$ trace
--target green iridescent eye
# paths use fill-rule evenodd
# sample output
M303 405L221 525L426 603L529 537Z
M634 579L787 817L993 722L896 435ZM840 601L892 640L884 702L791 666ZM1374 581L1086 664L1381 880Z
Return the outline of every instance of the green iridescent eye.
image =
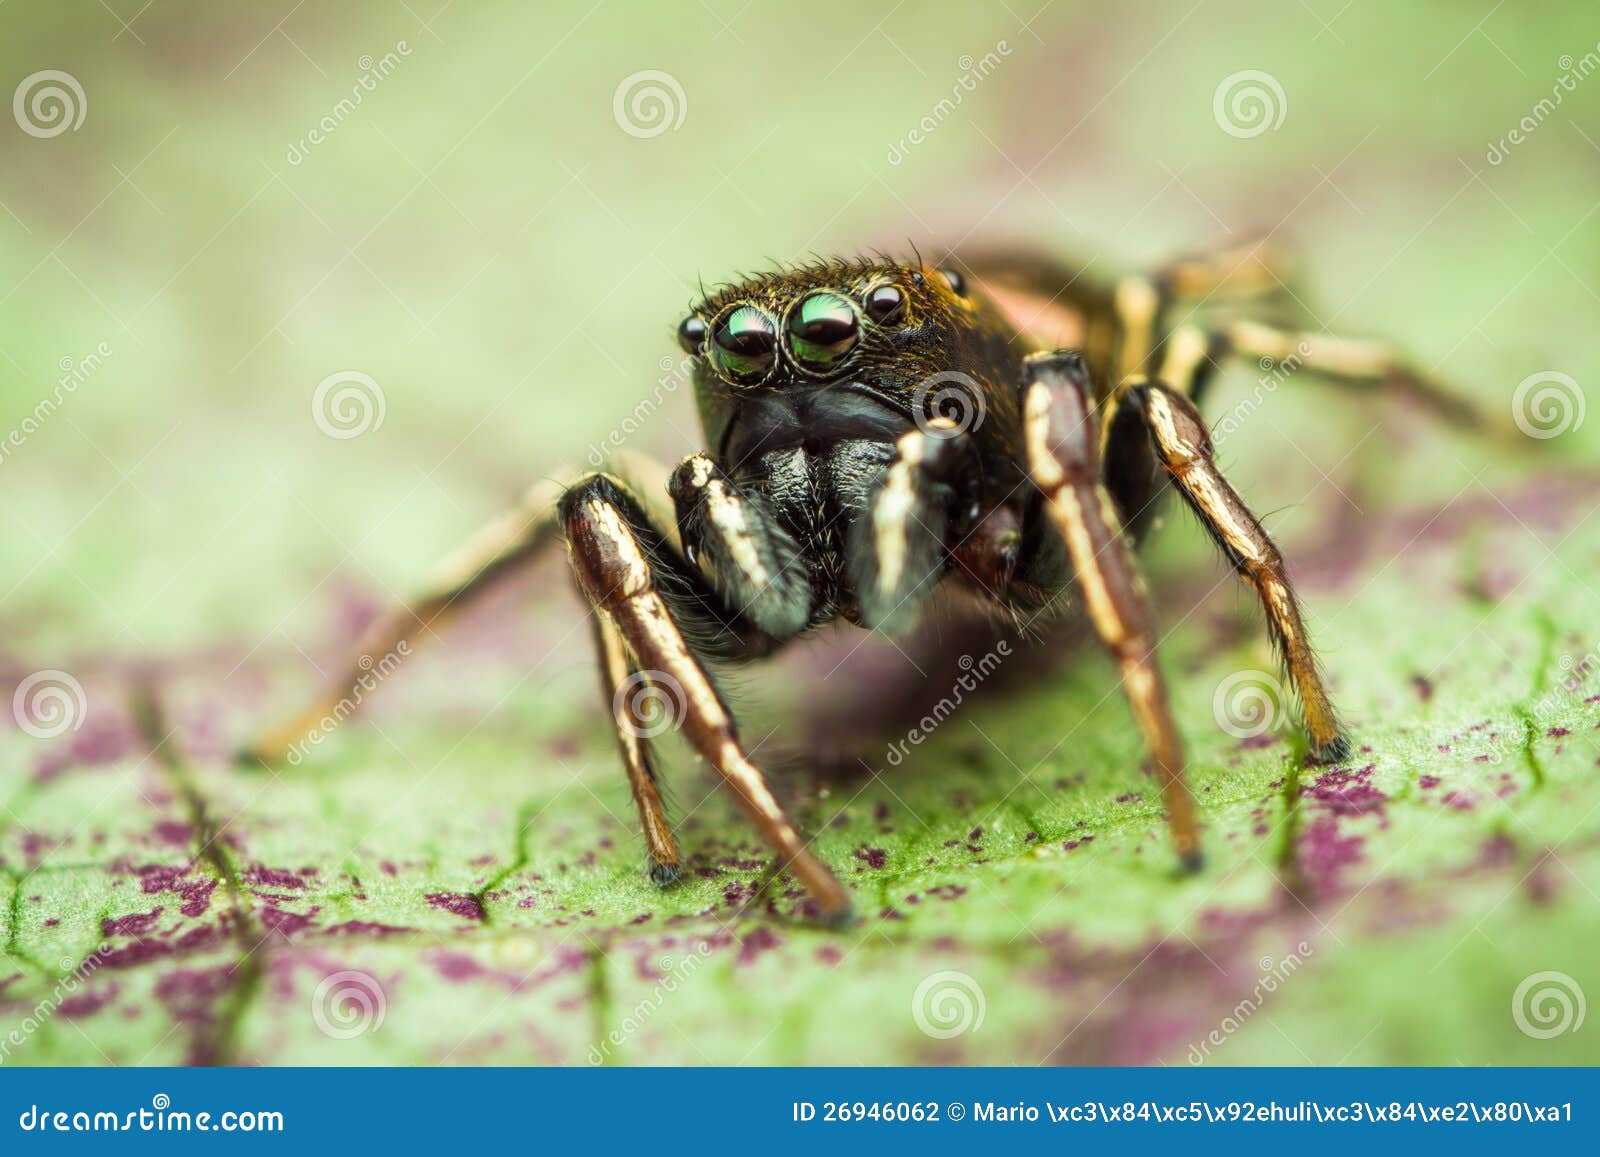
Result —
M718 320L712 331L710 349L712 359L722 374L730 380L747 383L759 381L768 375L776 361L778 339L776 324L768 315L754 306L738 306Z
M808 369L823 370L835 365L847 355L854 346L859 336L859 323L854 307L846 298L832 292L817 292L806 297L791 310L787 324L790 351L797 362Z

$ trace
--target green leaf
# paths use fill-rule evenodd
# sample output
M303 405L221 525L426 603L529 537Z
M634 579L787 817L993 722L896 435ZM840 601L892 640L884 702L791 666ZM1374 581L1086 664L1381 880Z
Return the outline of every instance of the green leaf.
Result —
M68 60L90 97L83 130L49 140L11 134L0 174L0 234L12 273L0 302L0 514L4 695L40 672L65 672L85 697L59 735L0 726L0 1064L1265 1063L1568 1064L1600 1061L1583 1000L1600 994L1600 538L1594 526L1600 417L1510 448L1462 436L1371 391L1340 391L1304 373L1266 390L1249 364L1221 374L1206 409L1233 424L1221 461L1286 551L1357 754L1341 767L1307 767L1290 719L1244 740L1219 726L1218 690L1273 663L1256 606L1176 505L1144 554L1209 859L1199 876L1177 877L1157 791L1109 663L1071 625L1010 658L920 743L907 730L954 693L962 669L845 629L725 681L756 761L856 898L861 920L842 932L817 928L727 796L679 742L662 746L689 872L668 892L650 885L576 600L559 558L538 566L418 653L303 764L271 773L233 767L232 747L302 703L368 619L532 481L619 439L670 458L697 448L693 401L659 369L693 286L770 255L1001 235L1083 258L1103 277L1257 227L1300 239L1312 325L1389 338L1503 418L1520 381L1557 370L1595 393L1594 82L1589 80L1501 164L1478 160L1550 89L1553 62L1594 39L1582 13L1349 10L1327 29L1195 17L1187 4L1107 30L1102 14L1056 5L1023 31L1005 7L898 16L877 35L775 54L757 45L814 44L815 13L749 10L723 36L665 6L612 6L524 30L449 10L290 21L278 38L199 15L121 39L17 15L27 67ZM681 128L640 140L612 120L616 81L658 62L682 82L689 105ZM1288 96L1282 128L1241 140L1212 119L1218 80L1263 63ZM309 413L318 383L356 371L382 386L384 422L359 438L328 437ZM353 61L406 37L414 53L300 160L285 153L350 92ZM922 143L883 160L1001 37L1012 52ZM112 352L40 423L39 398L103 342ZM989 647L941 626L928 635L977 661ZM817 119L819 77L829 70L844 112ZM157 735L137 720L142 687L160 703Z

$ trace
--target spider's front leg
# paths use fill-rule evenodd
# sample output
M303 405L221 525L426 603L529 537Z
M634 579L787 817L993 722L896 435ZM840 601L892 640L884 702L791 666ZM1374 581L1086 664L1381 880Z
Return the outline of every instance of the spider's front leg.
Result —
M825 920L842 923L851 917L850 895L828 868L812 853L740 743L733 720L696 651L729 657L760 653L777 642L743 615L678 554L662 531L651 524L640 503L612 478L598 474L580 482L564 495L559 506L570 559L583 593L595 611L618 635L636 668L662 694L676 701L682 710L680 729L699 755L717 771L759 831L780 857L779 867L792 871L814 898ZM720 528L732 532L733 516L724 508ZM739 525L758 537L762 523L747 521ZM757 550L753 538L738 545ZM759 517L750 506L743 508L752 520Z
M1099 439L1091 409L1093 396L1087 367L1079 354L1061 352L1030 355L1023 365L1024 442L1029 476L1044 498L1045 511L1064 541L1091 622L1117 665L1132 712L1160 776L1175 846L1184 869L1195 870L1202 864L1194 806L1184 775L1184 753L1156 656L1154 625L1143 585L1111 499L1100 477Z
M651 740L656 720L647 716L648 693L658 690L648 685L646 676L638 670L614 621L602 611L594 612L592 635L596 650L603 703L609 704L618 747L637 809L644 841L650 879L664 887L676 882L682 872L682 858L666 812Z

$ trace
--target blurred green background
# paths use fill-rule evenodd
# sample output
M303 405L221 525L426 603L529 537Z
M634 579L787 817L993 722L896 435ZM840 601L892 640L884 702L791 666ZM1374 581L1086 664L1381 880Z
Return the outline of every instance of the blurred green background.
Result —
M237 897L236 917L263 923L263 910L429 930L429 952L470 941L426 895L562 873L565 911L591 913L579 939L514 904L470 933L486 977L579 953L559 991L500 1037L474 1026L500 1005L402 943L361 943L374 976L426 971L381 1031L352 1042L271 1028L270 997L302 1004L338 949L285 935L266 980L213 952L225 1009L187 1020L158 992L170 961L125 970L119 1001L148 1018L59 1020L39 1037L37 1060L581 1060L639 981L632 960L685 949L625 940L635 914L693 923L724 886L709 876L662 898L639 883L626 797L592 693L585 632L558 566L406 676L375 735L353 732L322 768L261 785L221 767L221 753L303 693L364 618L537 478L576 462L654 393L677 321L705 282L814 254L1016 242L1074 258L1102 278L1248 233L1273 233L1302 254L1304 303L1320 327L1389 337L1500 416L1529 374L1559 371L1588 391L1600 375L1600 78L1585 73L1600 36L1592 5L1306 3L773 5L732 2L523 4L8 0L0 9L0 79L7 94L46 68L75 79L82 124L57 134L21 113L0 124L0 435L19 430L73 368L94 368L0 460L0 659L11 686L42 667L69 670L88 687L92 727L53 744L6 733L4 848L18 994L48 990L51 958L94 948L100 922L154 902L103 880L105 864L186 859L148 835L152 814L183 807L130 740L87 787L40 769L98 765L85 735L115 733L131 677L156 672L237 864L319 868L327 893ZM1217 898L1128 865L1161 825L1151 812L1061 897L1067 859L1032 861L1023 818L990 869L943 850L965 817L1004 805L1024 768L1049 757L1033 820L1052 849L1140 781L1137 750L1097 655L978 726L1023 747L1002 761L966 728L929 746L919 785L817 786L798 758L782 789L817 831L840 790L853 807L822 842L833 863L886 841L897 869L868 914L924 887L973 887L944 917L870 918L863 972L836 972L827 941L789 928L760 982L730 961L631 1041L630 1061L1173 1060L1240 995L1239 971L1206 935ZM1225 463L1292 555L1307 559L1312 617L1359 733L1389 737L1376 759L1389 798L1412 800L1458 734L1548 692L1596 646L1594 463L1600 417L1509 451L1457 436L1394 406L1296 382L1227 442ZM1420 844L1384 825L1360 878L1412 934L1343 930L1344 901L1247 926L1333 932L1318 966L1286 988L1276 1032L1257 1020L1219 1057L1233 1061L1592 1061L1595 1026L1545 1042L1515 1031L1506 1006L1518 979L1544 968L1596 982L1594 708L1573 695L1540 766L1543 811L1440 809ZM1180 518L1151 555L1175 680L1202 782L1231 787L1237 815L1212 817L1218 838L1277 848L1250 813L1280 800L1290 749L1233 748L1206 710L1221 675L1265 660L1248 601L1224 584L1200 534ZM1200 1021L1099 1025L1133 990L1091 978L1137 968L1145 938L1172 932L1198 950ZM950 1044L915 1032L899 1009L945 956L986 983L991 1027ZM313 417L319 382L352 372L381 404L358 437L331 437ZM698 448L691 398L672 390L627 444L670 457ZM1226 132L1218 88L1246 69L1270 74L1277 124ZM669 128L618 114L619 88L645 70L668 74ZM1242 909L1262 902L1292 852L1240 856L1224 892ZM779 724L819 691L749 677L752 710ZM1518 848L1490 883L1392 895L1469 870L1501 836ZM742 829L717 799L691 811L690 848ZM899 789L923 823L880 838L870 804L899 807ZM1539 862L1562 886L1554 910L1524 898ZM1058 814L1045 786L1082 768L1090 777ZM1009 905L966 875L1022 873ZM39 880L59 881L61 912L29 916ZM1028 1032L1092 1022L1063 1053ZM1249 366L1223 380L1217 413L1249 394ZM1437 987L1460 999L1431 1013L1403 993ZM680 757L690 806L710 785ZM878 1006L897 1009L894 1032L869 1030ZM781 977L790 993L774 1005L755 991ZM749 943L755 918L714 933ZM1068 724L1083 728L1066 753L1050 746ZM830 999L844 1031L813 1023Z

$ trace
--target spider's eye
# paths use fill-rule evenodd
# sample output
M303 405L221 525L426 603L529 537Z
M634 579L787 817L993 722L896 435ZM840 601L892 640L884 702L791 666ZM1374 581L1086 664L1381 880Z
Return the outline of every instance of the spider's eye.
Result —
M697 315L690 315L683 320L678 328L677 337L679 344L687 354L693 356L698 354L703 343L707 330L706 322Z
M940 274L946 281L952 291L960 296L965 296L967 287L965 277L955 270L939 270Z
M790 349L796 361L809 369L822 370L830 367L845 357L855 345L859 334L859 324L853 304L840 295L825 291L811 294L800 301L790 312L787 323Z
M904 319L906 303L904 293L894 284L883 284L869 290L865 298L865 306L868 316L875 322L881 324L894 324Z
M749 383L763 379L775 365L778 338L776 324L766 313L752 306L738 306L718 320L711 332L711 356L720 371L731 380Z

